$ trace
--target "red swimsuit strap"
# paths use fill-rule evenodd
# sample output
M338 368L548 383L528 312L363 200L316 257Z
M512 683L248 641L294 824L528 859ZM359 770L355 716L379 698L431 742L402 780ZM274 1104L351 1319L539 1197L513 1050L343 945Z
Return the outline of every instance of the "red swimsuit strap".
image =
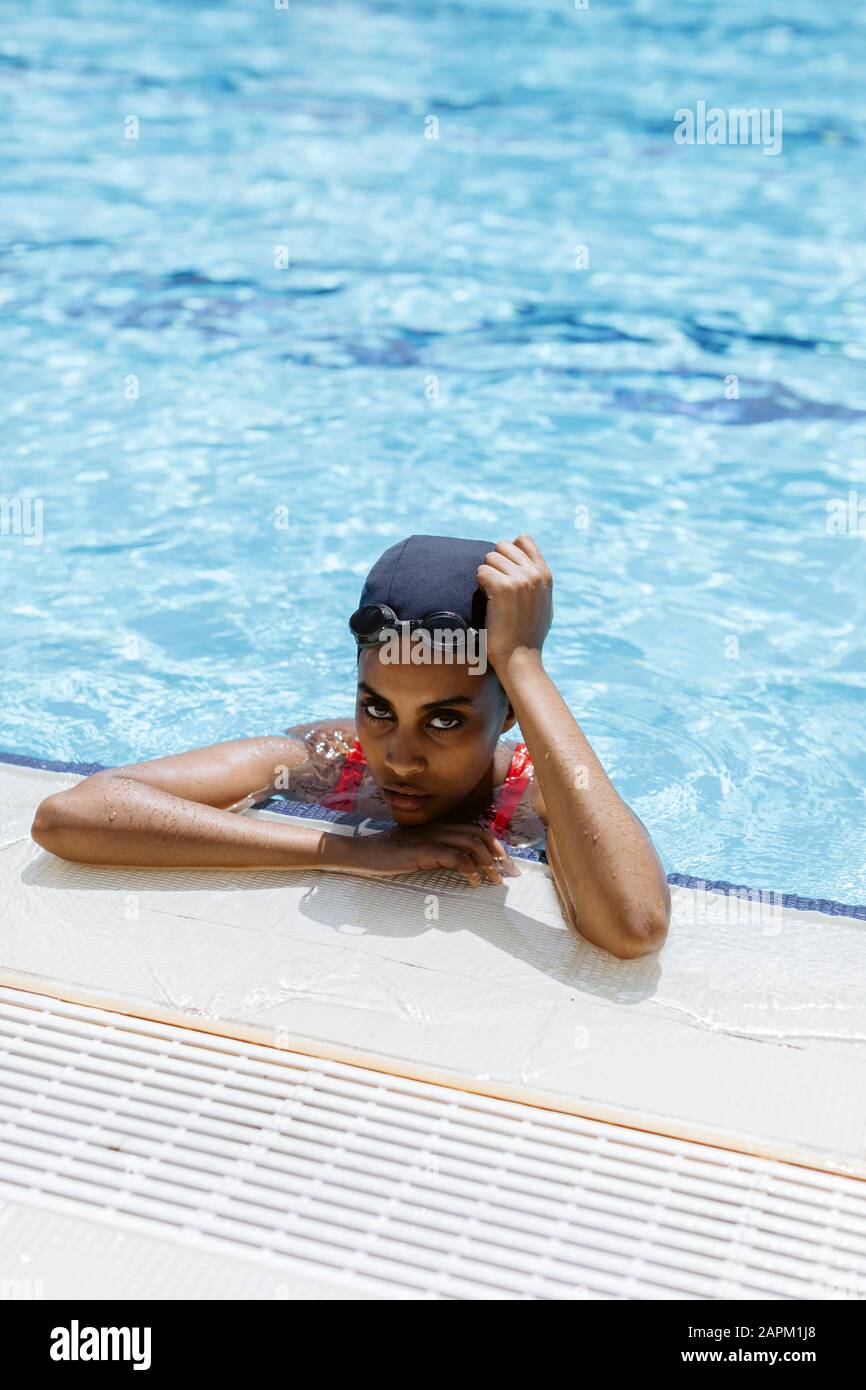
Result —
M495 834L500 835L508 830L513 815L523 795L532 773L532 762L526 744L520 743L515 748L507 775L496 796L491 812L490 826ZM346 812L354 811L358 790L366 768L366 762L360 742L356 740L345 760L335 789L322 798L322 804L330 809Z
M322 804L329 809L350 812L354 809L358 788L362 780L366 766L366 761L359 741L356 741L346 757L336 786L333 791L322 798Z
M497 836L508 831L512 817L521 800L532 773L532 762L528 749L523 742L516 746L508 773L498 793L495 803L495 814L493 818L491 828Z

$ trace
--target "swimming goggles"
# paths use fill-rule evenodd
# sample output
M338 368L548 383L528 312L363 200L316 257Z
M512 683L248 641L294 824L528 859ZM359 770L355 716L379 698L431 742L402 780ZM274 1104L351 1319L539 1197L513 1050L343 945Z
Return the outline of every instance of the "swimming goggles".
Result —
M386 641L393 631L405 630L408 625L408 631L425 630L432 636L437 635L441 638L445 633L453 633L452 642L458 642L462 639L457 634L473 631L460 614L448 611L436 611L417 619L401 620L387 604L374 604L361 607L350 617L349 626L360 649L379 645Z

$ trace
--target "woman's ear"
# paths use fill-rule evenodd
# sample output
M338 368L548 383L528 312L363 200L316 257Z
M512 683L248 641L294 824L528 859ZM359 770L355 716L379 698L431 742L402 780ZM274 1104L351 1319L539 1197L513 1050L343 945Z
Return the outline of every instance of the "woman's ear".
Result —
M507 709L502 728L502 734L507 732L516 724L516 716L510 703L507 705Z

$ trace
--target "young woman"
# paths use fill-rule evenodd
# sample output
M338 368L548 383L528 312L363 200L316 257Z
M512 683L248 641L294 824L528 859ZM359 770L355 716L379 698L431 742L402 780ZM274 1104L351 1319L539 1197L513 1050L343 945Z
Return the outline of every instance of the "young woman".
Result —
M359 652L355 719L296 726L281 737L244 739L97 773L40 804L31 832L37 844L63 858L92 864L310 869L382 877L440 868L457 871L473 886L518 872L504 845L544 844L565 916L579 934L623 959L658 950L669 927L670 898L664 871L643 824L620 798L542 663L542 648L552 620L552 575L531 536L498 543L416 535L387 550L372 569L350 624ZM351 838L297 823L258 820L233 814L275 792L393 822L393 830ZM526 743L503 743L500 739L518 722Z

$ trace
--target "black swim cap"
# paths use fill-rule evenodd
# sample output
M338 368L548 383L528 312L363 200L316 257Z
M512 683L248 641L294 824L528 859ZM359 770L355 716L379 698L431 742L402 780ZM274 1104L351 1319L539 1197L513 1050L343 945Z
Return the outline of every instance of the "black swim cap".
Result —
M478 587L476 572L487 554L496 548L492 542L442 536L414 535L392 546L376 561L365 582L358 607L375 604L388 605L401 621L421 618L431 613L448 611L460 615L468 625L477 628L483 627L487 596Z

